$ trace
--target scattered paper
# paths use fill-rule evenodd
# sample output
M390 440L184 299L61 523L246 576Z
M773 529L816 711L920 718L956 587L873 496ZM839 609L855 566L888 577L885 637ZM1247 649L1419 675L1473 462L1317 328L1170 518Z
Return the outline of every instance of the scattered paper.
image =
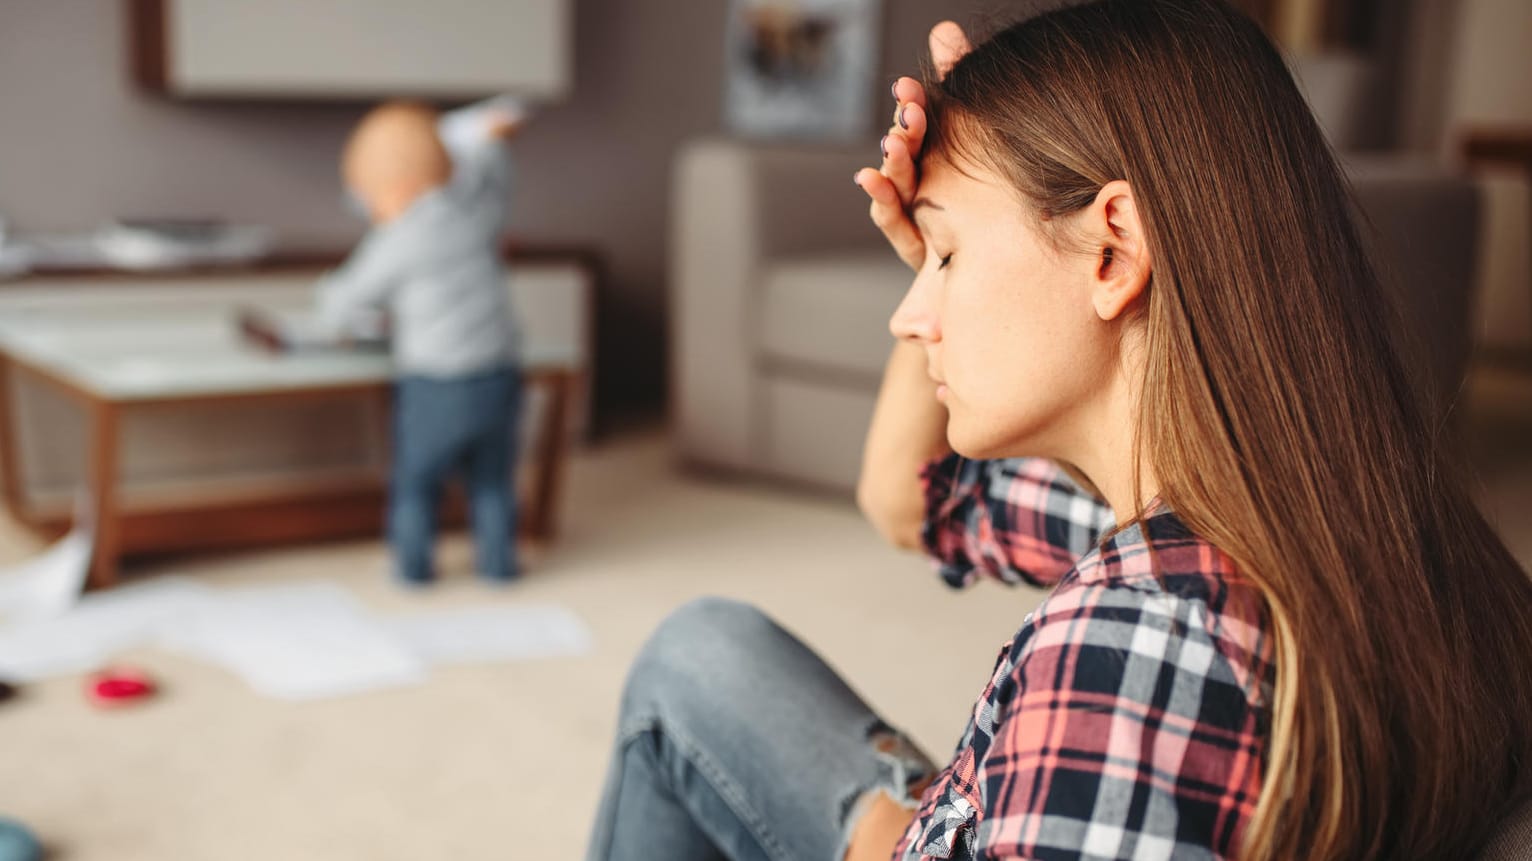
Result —
M20 682L97 670L125 649L152 644L229 669L263 696L296 701L333 697L422 682L434 664L529 660L585 654L592 649L592 635L578 616L560 606L482 607L422 612L385 619L371 612L340 585L328 581L218 589L181 577L167 577L86 595L65 612L0 625L0 676Z
M94 539L91 513L85 496L77 507L75 526L71 532L33 559L0 569L0 616L10 620L41 619L59 615L72 607L81 594L90 566Z
M0 677L23 682L54 676L96 670L121 651L149 643L166 630L193 618L214 602L214 591L187 578L169 577L86 595L69 611L59 616L34 618L0 627Z
M242 588L220 592L218 600L191 618L182 627L167 632L160 642L169 649L224 666L240 675L258 693L284 700L305 700L344 695L423 681L428 669L424 662L393 637L383 626L368 617L359 603L335 583L316 582L293 585Z
M581 655L591 651L592 639L589 631L580 619L567 609L550 604L519 607L483 607L425 613L391 619L386 624L390 631L417 656L432 663L467 663L524 660Z

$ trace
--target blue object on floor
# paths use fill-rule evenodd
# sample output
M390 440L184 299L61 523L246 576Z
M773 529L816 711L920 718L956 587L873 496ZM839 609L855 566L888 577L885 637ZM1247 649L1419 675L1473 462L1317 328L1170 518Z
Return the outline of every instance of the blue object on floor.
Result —
M0 861L39 861L42 857L42 848L30 831L20 824L10 820L0 819Z

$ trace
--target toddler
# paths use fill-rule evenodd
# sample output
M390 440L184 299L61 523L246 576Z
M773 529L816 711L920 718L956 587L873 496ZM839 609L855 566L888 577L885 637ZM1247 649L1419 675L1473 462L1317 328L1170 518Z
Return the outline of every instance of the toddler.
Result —
M381 309L389 314L397 376L394 405L393 462L387 527L397 577L405 584L426 584L434 578L432 559L438 501L445 478L459 472L466 484L479 574L501 583L516 577L514 472L521 385L518 358L518 328L510 306L500 244L506 218L511 168L504 144L520 127L524 113L511 99L501 98L442 115L424 105L402 102L385 103L364 117L345 146L341 171L350 196L374 225L343 265L318 284L318 315L323 328L340 336L362 317Z

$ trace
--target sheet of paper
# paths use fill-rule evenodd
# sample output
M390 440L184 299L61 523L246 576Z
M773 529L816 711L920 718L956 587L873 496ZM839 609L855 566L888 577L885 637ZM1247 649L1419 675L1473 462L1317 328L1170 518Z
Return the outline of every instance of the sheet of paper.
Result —
M257 693L285 700L306 700L345 695L423 681L429 670L424 662L373 619L349 593L334 583L317 581L297 584L254 587L219 591L216 601L187 619L185 624L166 632L160 643L169 649L220 664L241 676Z
M14 622L60 615L74 605L82 591L90 565L94 538L89 514L82 505L74 529L39 555L29 560L0 569L0 617Z
M525 660L586 654L592 649L592 637L584 623L570 611L557 605L535 605L519 607L483 607L427 612L392 618L385 623L388 629L416 655L432 663L464 663Z
M571 611L558 605L469 608L420 612L384 619L367 610L342 587L328 580L219 590L182 577L164 577L85 596L65 612L0 625L0 677L21 682L97 670L125 650L150 643L230 669L262 695L287 700L311 700L421 682L434 664L519 661L587 654L594 644L589 628Z
M213 602L214 591L186 578L166 577L142 583L126 585L81 597L74 607L57 616L33 618L0 626L0 676L20 682L96 670L121 651L154 641L164 631L195 617Z

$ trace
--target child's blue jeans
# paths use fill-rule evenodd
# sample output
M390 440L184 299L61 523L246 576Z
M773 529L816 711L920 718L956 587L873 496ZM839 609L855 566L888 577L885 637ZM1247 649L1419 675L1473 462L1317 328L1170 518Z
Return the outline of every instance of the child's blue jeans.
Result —
M443 379L419 376L401 376L396 385L392 476L388 530L399 578L419 584L431 580L437 510L444 481L454 473L462 475L468 499L479 575L502 581L518 575L514 544L516 515L514 475L522 385L518 368L507 367L468 376Z

